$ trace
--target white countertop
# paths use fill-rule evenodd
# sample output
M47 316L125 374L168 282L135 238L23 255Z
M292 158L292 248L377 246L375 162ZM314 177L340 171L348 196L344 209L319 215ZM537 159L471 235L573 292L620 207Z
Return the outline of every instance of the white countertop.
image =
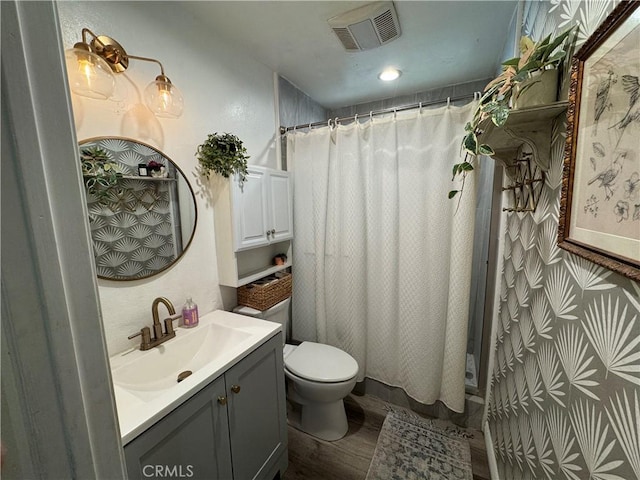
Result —
M124 446L163 417L221 375L281 330L279 324L220 310L201 316L199 326L188 329L181 327L176 328L176 337L158 346L146 351L134 350L115 355L110 359L119 423ZM184 368L180 365L175 364L175 371L167 371L166 360L171 358L171 352L178 348L181 343L203 337L212 324L232 329L243 333L243 338L237 342L232 342L216 353L216 358L194 370L192 374L179 383L172 383L167 388L155 389L143 389L139 392L127 388L119 380L122 371L134 371L138 362L157 362L167 375L174 379ZM200 337L189 337L196 334Z

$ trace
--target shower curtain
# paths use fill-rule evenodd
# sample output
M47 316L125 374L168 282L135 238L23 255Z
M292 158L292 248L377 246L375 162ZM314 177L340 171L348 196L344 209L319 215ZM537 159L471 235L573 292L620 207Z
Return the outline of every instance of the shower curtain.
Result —
M350 353L359 363L358 381L368 377L392 386L402 387L414 400L427 404L440 400L455 412L464 410L464 387L472 248L476 199L474 174L468 175L461 201L448 199L447 192L456 186L451 182L453 164L461 162L460 144L465 123L471 119L474 104L461 107L448 106L436 109L410 110L347 125L330 126L287 134L287 160L294 179L294 238L293 259L294 277L292 323L293 339L315 341L336 346Z

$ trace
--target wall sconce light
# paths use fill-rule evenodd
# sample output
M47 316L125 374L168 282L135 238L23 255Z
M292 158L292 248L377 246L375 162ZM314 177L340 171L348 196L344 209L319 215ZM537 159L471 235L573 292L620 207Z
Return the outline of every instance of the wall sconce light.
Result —
M112 38L104 35L97 36L87 28L82 28L82 41L75 44L73 48L67 50L65 54L71 90L78 95L96 99L108 99L113 95L115 87L115 73L125 72L131 59L153 62L159 65L161 72L144 90L145 103L154 114L161 117L177 118L183 113L184 101L181 92L171 82L165 74L162 64L156 59L127 54L123 47ZM93 38L87 43L87 33Z

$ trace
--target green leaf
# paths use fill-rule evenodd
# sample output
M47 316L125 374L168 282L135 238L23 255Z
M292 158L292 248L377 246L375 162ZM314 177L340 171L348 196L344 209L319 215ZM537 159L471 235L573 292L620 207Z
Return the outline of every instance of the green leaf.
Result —
M461 170L464 171L470 171L474 170L474 169L473 165L469 162L466 162L466 161L461 164L460 165Z
M478 150L480 154L490 156L495 154L494 150L487 144L481 144Z
M519 63L520 57L514 57L514 58L507 60L500 65L505 66L507 67L510 66L517 67L518 63Z
M497 109L500 108L500 103L499 103L495 101L492 101L482 106L481 110L487 113L491 113Z
M568 36L570 34L574 27L570 27L569 29L562 33L552 41L549 45L546 50L546 55L550 55Z
M545 64L549 64L550 65L560 61L561 60L565 58L566 54L565 50L560 50L546 60Z
M475 128L471 123L472 122L467 122L464 128L465 131L468 132L473 132Z
M453 164L452 175L452 181L458 173L459 173L461 164L455 164L454 166Z
M477 153L477 137L475 133L471 132L464 137L463 144L464 149L474 155L478 154Z
M449 191L448 196L449 199L451 199L455 197L459 192L459 190L451 190L453 191Z
M539 70L541 66L541 62L535 59L530 59L530 61L522 67L514 77L512 81L516 82L520 82L526 80L530 72L537 70Z
M501 106L501 107L497 109L493 112L491 117L493 122L496 126L501 127L505 124L508 118L509 114L509 108L505 106Z

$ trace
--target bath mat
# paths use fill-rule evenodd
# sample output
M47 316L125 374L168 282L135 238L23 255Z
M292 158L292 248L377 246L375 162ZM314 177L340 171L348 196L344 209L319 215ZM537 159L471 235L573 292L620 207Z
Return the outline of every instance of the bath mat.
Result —
M385 418L367 475L365 480L407 480L411 479L446 480L472 480L472 473L470 447L464 433L455 427L451 428L440 428L433 422L403 411L390 410Z

